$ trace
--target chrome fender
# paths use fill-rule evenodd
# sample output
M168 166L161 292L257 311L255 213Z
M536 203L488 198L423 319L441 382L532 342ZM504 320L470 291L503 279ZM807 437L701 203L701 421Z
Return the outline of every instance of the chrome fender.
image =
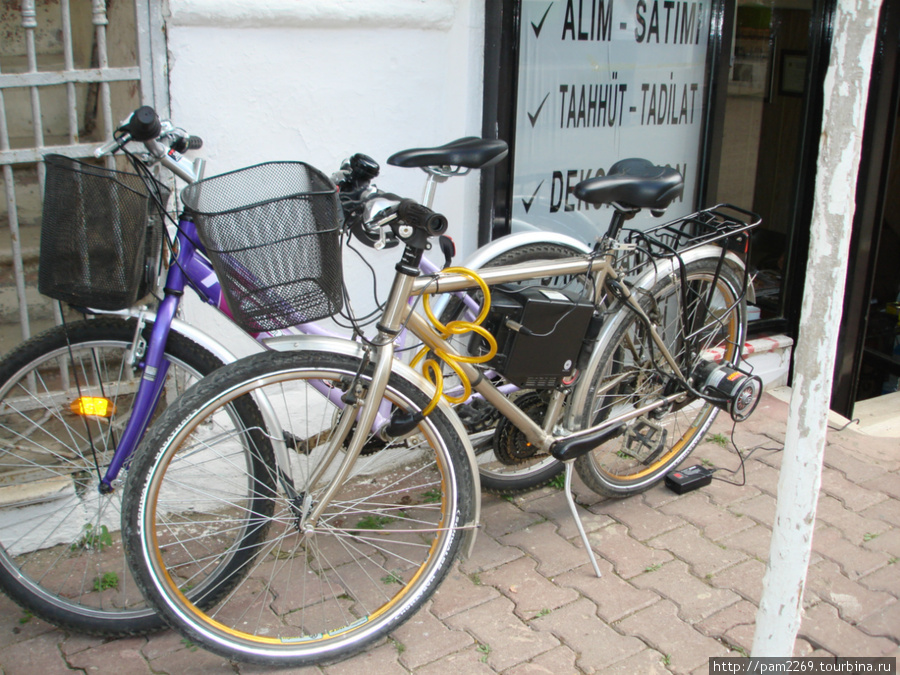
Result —
M181 334L206 349L226 364L236 361L239 357L230 350L226 346L195 326L176 317L172 319L171 330ZM92 314L107 316L119 316L125 318L129 317L138 318L142 316L146 319L155 322L157 316L155 311L148 309L130 308L122 311L114 311L91 310Z
M466 530L463 541L463 551L466 556L471 554L480 520L481 500L480 478L475 453L463 424L449 404L442 398L438 406L446 416L462 441L470 466L473 478L474 511L472 521L465 524ZM365 354L361 344L345 339L322 336L301 335L299 336L277 336L266 341L267 347L280 351L291 351L310 350L323 351L360 358ZM413 386L422 390L431 398L435 390L433 386L422 375L395 358L391 371Z
M479 269L492 260L506 252L520 246L539 243L548 243L569 246L585 254L591 253L592 247L577 239L566 235L548 231L526 231L507 235L494 240L476 250L461 262L460 266L474 270ZM441 294L430 303L435 315L439 316L451 296L447 294Z
M650 291L662 279L678 272L678 261L672 257L659 261L633 283L632 288ZM594 350L583 374L593 373L599 365L602 349L619 325L629 317L627 310L614 314L601 329L596 342ZM581 377L576 385L571 397L565 423L567 428L572 431L577 430L576 411L583 411L590 387L590 377ZM721 248L713 245L705 245L687 252L681 258L686 266L697 260L711 257L718 258L721 254ZM737 273L742 275L744 271L744 262L734 253L728 250L725 257L725 263L732 267ZM746 326L744 326L742 338L746 333Z
M562 234L545 231L535 231L533 232L523 232L507 235L494 240L475 251L462 262L462 266L472 269L477 269L484 266L487 262L508 251L519 246L537 243L551 243L569 246L584 253L592 252L592 247L572 237Z

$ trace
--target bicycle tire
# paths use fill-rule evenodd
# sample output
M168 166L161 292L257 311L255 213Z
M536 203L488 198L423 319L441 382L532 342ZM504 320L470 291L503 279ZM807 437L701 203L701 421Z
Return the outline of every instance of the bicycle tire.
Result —
M629 421L623 432L575 461L575 467L580 477L591 490L605 497L623 498L649 489L686 458L702 439L718 413L718 408L709 402L685 394L685 398ZM590 377L590 393L581 416L583 426L599 423L663 396L671 369L651 345L643 323L634 312L622 306L609 340L596 348L601 350L596 372L584 374ZM703 358L710 359L709 349L720 347L724 361L737 362L746 330L746 305L742 279L730 265L723 264L710 304L705 301L719 264L718 257L696 260L686 266L689 322L705 313L709 316L703 325L692 326L692 332L699 337L694 367ZM657 330L678 363L681 346L681 300L677 273L661 280L639 302L657 326ZM600 394L605 384L610 390Z
M162 628L163 623L143 600L128 571L119 533L121 487L106 496L98 493L98 460L101 473L129 416L142 371L131 367L130 356L137 325L135 319L102 318L75 322L52 328L19 345L0 362L0 471L5 475L0 500L0 586L16 603L42 619L68 630L107 636L135 635ZM189 384L223 365L217 357L175 331L169 333L165 354L170 363L162 401L163 406ZM101 386L117 407L110 419L78 417L67 408L78 392L97 392ZM143 334L149 337L149 322ZM98 455L95 462L90 445Z
M482 491L500 495L509 495L529 491L545 485L562 472L564 465L547 453L539 454L529 458L515 458L511 455L499 456L495 444L501 442L510 443L509 436L521 433L511 428L507 429L502 441L498 439L495 427L481 429L467 424L477 455ZM548 242L537 242L517 246L498 255L480 267L485 268L544 260L550 260L585 254L582 250L567 245ZM440 320L444 323L461 318L464 313L462 302L457 297L452 297L447 306L441 314ZM540 280L532 280L522 283L529 284L539 283L544 286L563 287L571 283L569 278L548 278ZM525 392L515 397L524 396Z
M329 478L309 485L343 407L328 398L352 386L358 372L363 385L373 370L354 356L315 350L256 354L229 365L196 386L165 412L143 442L128 477L123 507L128 556L135 577L151 604L189 640L229 659L271 666L308 666L347 658L398 627L428 598L452 565L462 537L460 526L471 521L473 479L461 439L439 408L402 439L384 442L372 437L317 523L302 521ZM270 466L265 476L239 474L228 461L235 439L217 435L214 419L221 407L251 395L267 401L277 415L279 428L266 428L266 436L289 438L293 481L278 466ZM184 587L216 569L219 557L232 551L227 532L240 518L242 503L258 481L277 485L267 538L236 577L229 591L202 607L185 596ZM394 405L406 410L422 410L430 396L396 374L391 374L385 396ZM180 521L195 497L202 505L204 532L198 532ZM212 493L207 473L215 475L221 496ZM194 562L184 553L201 549L203 558Z

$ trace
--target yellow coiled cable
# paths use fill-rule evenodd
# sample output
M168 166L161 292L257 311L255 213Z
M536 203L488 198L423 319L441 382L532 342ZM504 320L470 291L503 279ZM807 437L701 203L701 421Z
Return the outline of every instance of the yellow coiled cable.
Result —
M435 395L423 411L422 415L428 415L436 406L443 395L450 404L460 403L468 399L471 394L471 384L458 363L478 364L486 362L493 358L497 351L497 344L495 339L481 324L487 316L490 306L490 294L489 287L479 275L470 269L459 267L448 267L443 272L464 275L476 282L481 290L484 298L481 310L474 321L454 320L444 324L435 316L430 307L430 293L423 293L423 306L427 317L443 338L470 332L474 332L484 338L488 345L488 353L478 356L455 355L438 348L431 350L427 347L421 349L410 363L414 368L429 352L446 363L458 376L463 387L463 393L458 396L445 396L443 392L443 374L439 363L434 357L425 359L422 369L424 375L436 388Z

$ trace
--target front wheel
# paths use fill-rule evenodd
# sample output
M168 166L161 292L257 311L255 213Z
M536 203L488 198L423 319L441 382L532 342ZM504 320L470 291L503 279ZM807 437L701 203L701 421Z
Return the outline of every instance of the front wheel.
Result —
M371 433L349 475L326 497L347 442L331 448L334 431L348 427L342 416L356 413L341 402L344 392L364 392L372 371L354 357L319 351L256 354L226 367L187 393L155 425L139 449L126 486L124 522L129 560L137 581L152 604L190 640L228 658L265 665L304 666L346 658L399 626L428 598L449 569L471 516L473 478L462 442L443 413L437 409L403 438L386 441ZM382 410L419 411L429 402L427 395L394 373L389 381ZM266 421L242 430L218 424L226 410L252 396L266 412ZM249 528L266 534L247 548L238 534ZM274 461L269 454L272 444L283 440L287 457ZM322 502L325 510L314 520L309 518ZM244 555L239 567L232 563L236 555ZM201 593L195 589L204 583L211 591Z
M687 457L704 436L719 411L714 405L683 392L671 376L672 370L650 338L649 330L635 312L623 307L610 339L598 347L601 351L595 372L589 374L589 394L581 414L581 425L589 427L667 398L675 400L627 422L620 434L575 461L575 467L586 485L602 496L620 498L646 490ZM737 363L746 329L746 306L742 279L730 265L724 263L718 276L716 258L698 260L686 266L686 284L683 289L678 275L667 276L640 298L640 305L648 315L667 347L687 376L703 361L718 360ZM685 352L689 349L692 356L688 362Z

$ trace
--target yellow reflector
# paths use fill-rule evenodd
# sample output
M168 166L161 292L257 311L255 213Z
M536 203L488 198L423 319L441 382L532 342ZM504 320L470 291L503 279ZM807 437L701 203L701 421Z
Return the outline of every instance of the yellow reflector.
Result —
M72 402L70 406L71 411L77 415L105 417L111 417L115 412L115 407L109 399L102 397L98 397L82 396Z

